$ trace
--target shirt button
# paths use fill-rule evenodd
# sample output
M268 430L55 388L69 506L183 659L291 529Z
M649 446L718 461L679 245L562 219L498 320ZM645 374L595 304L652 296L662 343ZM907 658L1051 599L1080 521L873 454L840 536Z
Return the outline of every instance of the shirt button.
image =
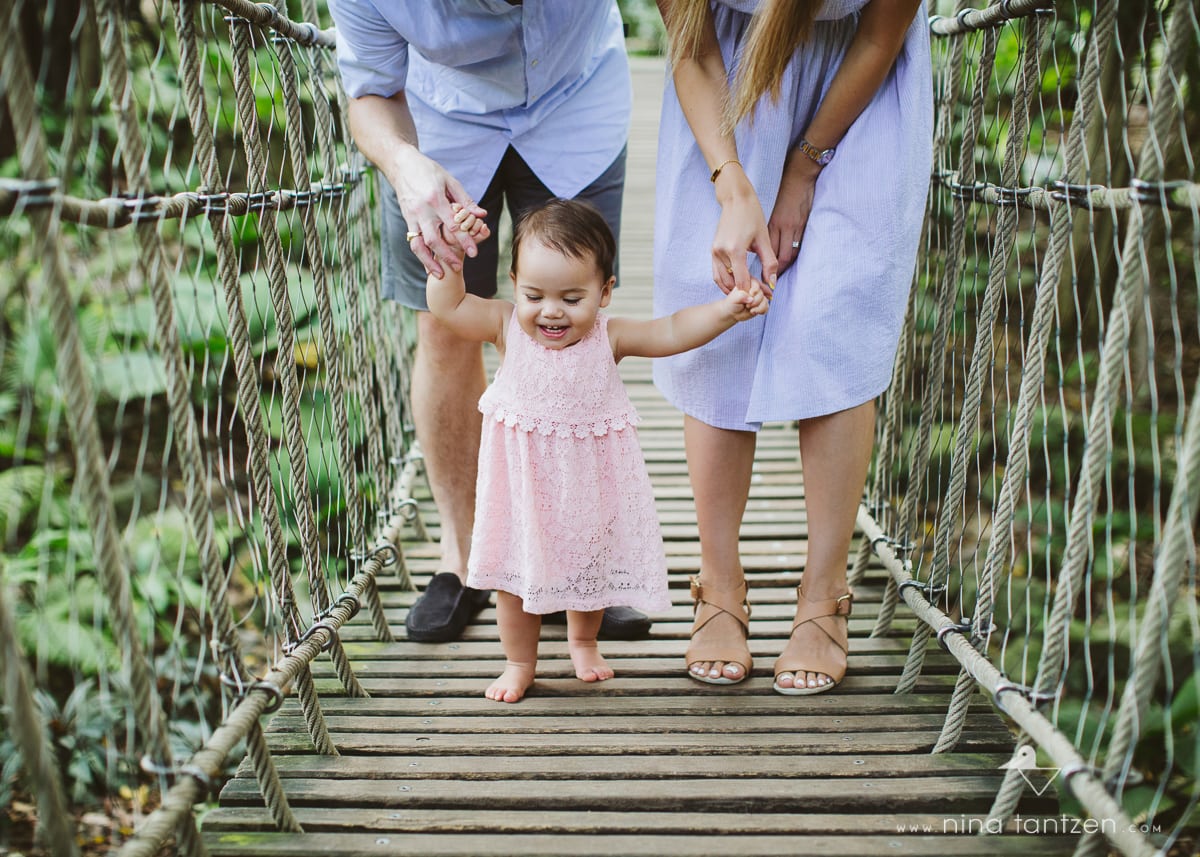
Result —
M534 58L531 62L531 67L535 67L539 64L539 60Z

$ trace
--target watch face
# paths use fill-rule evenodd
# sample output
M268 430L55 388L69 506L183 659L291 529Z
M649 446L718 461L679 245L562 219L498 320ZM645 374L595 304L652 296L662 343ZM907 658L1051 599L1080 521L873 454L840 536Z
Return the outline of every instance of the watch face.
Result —
M832 160L835 152L835 148L831 148L820 151L817 159L817 163L822 166L828 165Z

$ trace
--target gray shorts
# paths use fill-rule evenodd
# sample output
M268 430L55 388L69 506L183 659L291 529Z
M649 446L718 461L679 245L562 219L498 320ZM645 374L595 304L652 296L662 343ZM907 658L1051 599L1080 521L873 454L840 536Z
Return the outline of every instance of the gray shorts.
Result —
M486 192L478 202L488 213L486 220L494 236L479 245L477 257L465 259L464 274L467 291L486 298L497 295L498 242L496 238L502 205L506 205L514 222L518 221L523 213L552 198L553 194L537 177L514 149L509 146ZM415 310L428 310L425 295L427 273L405 239L407 227L394 192L385 179L379 182L381 200L382 296ZM625 174L626 152L624 148L611 165L593 182L579 193L577 198L587 200L597 207L619 241L621 208Z

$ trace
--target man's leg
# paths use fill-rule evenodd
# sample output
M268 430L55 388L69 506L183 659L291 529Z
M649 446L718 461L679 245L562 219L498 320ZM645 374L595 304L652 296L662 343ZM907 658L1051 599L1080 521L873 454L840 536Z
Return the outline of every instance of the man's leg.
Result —
M488 592L464 587L473 525L477 463L482 418L476 405L486 386L481 343L460 339L428 312L424 297L426 273L404 239L407 227L390 188L381 186L384 296L417 311L417 343L410 391L416 432L440 523L440 568L410 610L405 622L409 639L427 642L457 640L465 627L488 602ZM494 240L481 245L479 255L464 262L464 275L470 291L488 298L495 294L497 253ZM501 200L491 187L480 202L489 210L488 222L494 231Z
M478 401L487 386L480 343L459 338L428 312L417 312L418 336L411 389L414 424L423 455L431 491L439 514L441 533L441 559L438 571L454 572L465 584L474 515L475 491L482 416L478 409Z

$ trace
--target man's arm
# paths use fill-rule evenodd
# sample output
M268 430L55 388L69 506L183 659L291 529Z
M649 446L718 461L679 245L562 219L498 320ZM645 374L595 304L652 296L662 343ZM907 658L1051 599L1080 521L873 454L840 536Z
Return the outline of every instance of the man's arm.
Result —
M470 235L457 229L451 204L455 202L480 217L486 214L469 196L458 181L438 163L420 152L418 137L405 94L403 90L388 98L375 95L365 95L351 99L348 110L350 131L363 154L382 171L396 193L399 205L411 233L417 233L410 243L414 252L432 276L444 276L443 261L454 271L461 271L463 253L476 256L476 244Z

